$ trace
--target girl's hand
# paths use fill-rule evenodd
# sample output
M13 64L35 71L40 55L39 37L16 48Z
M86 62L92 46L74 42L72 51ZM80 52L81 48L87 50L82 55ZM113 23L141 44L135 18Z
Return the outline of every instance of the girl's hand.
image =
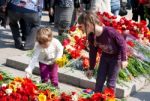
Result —
M126 68L128 64L128 61L122 61L121 68L122 66L122 69Z
M95 71L91 70L87 70L86 73L87 78L90 79L91 79L94 73L93 72Z

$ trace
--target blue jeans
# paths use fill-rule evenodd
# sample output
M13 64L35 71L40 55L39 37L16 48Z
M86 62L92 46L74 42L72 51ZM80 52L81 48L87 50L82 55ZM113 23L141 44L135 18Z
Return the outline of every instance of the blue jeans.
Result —
M115 16L119 15L119 10L120 12L119 8L118 10L111 11Z

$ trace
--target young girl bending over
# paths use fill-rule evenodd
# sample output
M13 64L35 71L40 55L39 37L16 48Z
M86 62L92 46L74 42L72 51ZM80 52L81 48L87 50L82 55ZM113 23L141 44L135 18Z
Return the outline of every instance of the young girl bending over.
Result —
M109 87L115 90L115 88L116 82L120 67L124 68L127 66L126 47L126 43L124 39L114 28L105 26L101 23L96 14L91 12L84 12L83 15L82 13L78 19L78 23L83 31L87 33L87 35L89 46L89 57L90 67L88 71L86 73L89 78L93 75L93 70L95 66L96 62L96 55L99 47L102 51L102 53L99 65L96 82L95 92L102 92L103 86L106 79L107 81L107 87Z
M51 80L51 84L56 87L58 87L58 65L54 63L57 58L61 58L63 54L63 47L59 41L55 38L54 39L52 33L51 29L47 28L42 28L37 31L37 35L36 39L38 43L37 44L35 47L33 56L28 67L25 70L27 73L32 74L32 71L34 68L36 61L40 61L39 62L40 73L41 79L43 83L48 82L49 78Z

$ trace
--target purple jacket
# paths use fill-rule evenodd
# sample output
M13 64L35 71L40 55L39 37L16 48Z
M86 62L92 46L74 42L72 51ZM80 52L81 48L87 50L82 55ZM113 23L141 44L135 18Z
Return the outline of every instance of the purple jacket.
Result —
M126 44L125 40L122 35L117 32L114 28L105 26L104 28L103 26L103 31L101 35L102 36L95 37L93 33L89 34L88 38L90 51L89 52L90 69L94 69L96 62L96 55L98 51L98 49L99 47L102 51L102 55L106 57L116 57L116 59L123 61L127 59L126 54ZM93 41L96 40L95 42Z

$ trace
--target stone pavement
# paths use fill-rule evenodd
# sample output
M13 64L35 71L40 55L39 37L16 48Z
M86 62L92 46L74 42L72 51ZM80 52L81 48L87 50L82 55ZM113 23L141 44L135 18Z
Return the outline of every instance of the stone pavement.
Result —
M14 44L13 41L9 27L8 27L5 29L1 27L0 28L0 64L4 64L6 63L6 59L9 57L21 55L26 53L26 51L22 51L14 48ZM146 85L145 87L135 94L127 98L125 101L150 101L150 84ZM17 70L12 70L12 69L8 67L4 67L2 68L8 71L9 71L17 76L24 76L24 72L21 72ZM48 21L47 13L44 12L44 16L42 18L42 24L44 25L48 25L47 21ZM129 19L130 19L132 15L130 10L129 13L126 17ZM68 86L62 84L61 87L67 89L65 88L69 89L71 89L73 88L68 88ZM76 89L77 88L72 87L74 88L72 89ZM54 30L55 32L57 31L55 30Z
M10 67L5 66L1 65L3 66L0 66L0 70L6 71L7 72L11 74L13 75L11 76L18 77L25 77L26 76L25 72L18 70L15 69ZM59 83L61 93L62 92L70 92L74 91L76 92L80 92L83 90L81 88L75 87L74 86L63 83ZM33 80L38 82L39 80L40 82L40 77L35 75L34 76L33 74L31 79L33 79Z

